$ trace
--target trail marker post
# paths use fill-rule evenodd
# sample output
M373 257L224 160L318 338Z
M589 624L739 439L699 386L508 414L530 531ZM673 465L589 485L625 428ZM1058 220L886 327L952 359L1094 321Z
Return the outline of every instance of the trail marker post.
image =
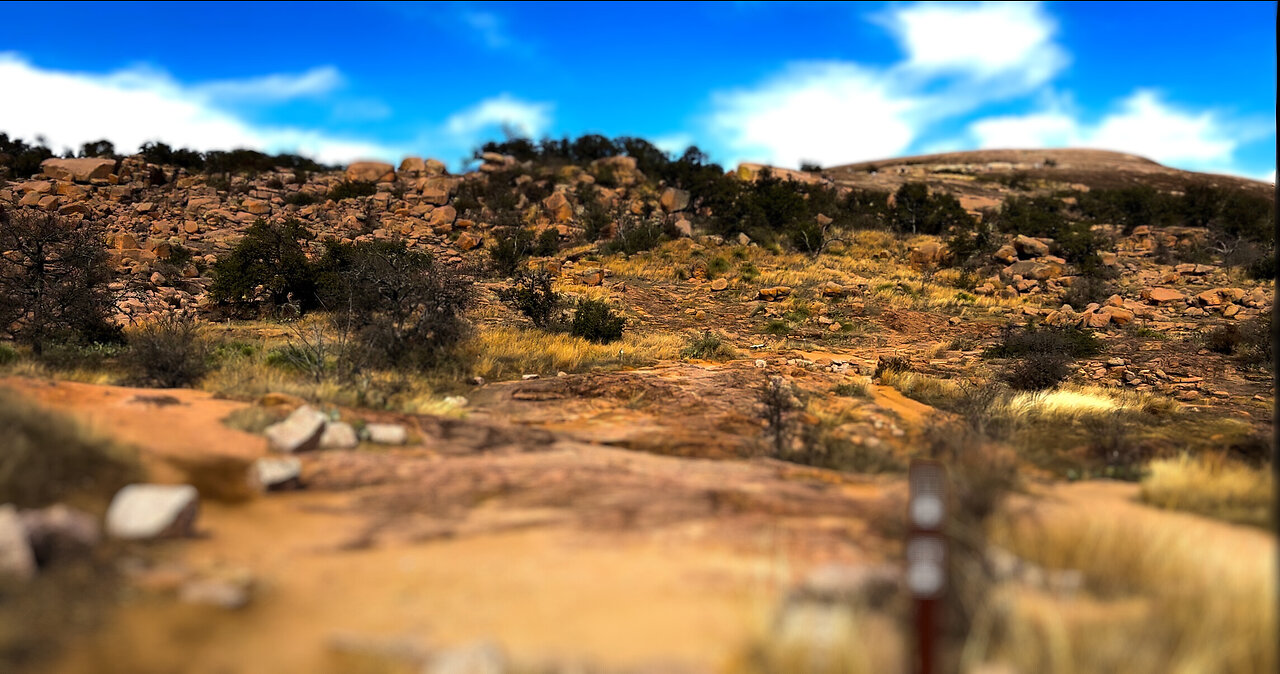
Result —
M934 674L937 670L937 642L940 629L941 600L946 591L947 577L947 542L943 532L947 514L946 472L941 463L934 460L916 459L911 462L908 475L909 489L908 512L909 532L906 544L906 580L908 589L912 597L916 639L912 670L916 674Z

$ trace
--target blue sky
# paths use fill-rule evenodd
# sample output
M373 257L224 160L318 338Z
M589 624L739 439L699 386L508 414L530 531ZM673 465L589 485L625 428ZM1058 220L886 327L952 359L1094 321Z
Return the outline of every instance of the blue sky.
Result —
M58 150L105 136L127 151L150 139L201 149L240 147L301 152L332 162L417 155L438 157L456 167L480 141L501 138L504 125L535 137L595 133L643 136L673 151L695 143L722 164L756 160L790 167L804 160L830 165L909 154L989 147L1098 147L1140 154L1177 167L1275 180L1276 44L1275 3L858 3L709 3L587 3L5 4L6 25L42 28L0 34L0 131L30 140L40 133Z

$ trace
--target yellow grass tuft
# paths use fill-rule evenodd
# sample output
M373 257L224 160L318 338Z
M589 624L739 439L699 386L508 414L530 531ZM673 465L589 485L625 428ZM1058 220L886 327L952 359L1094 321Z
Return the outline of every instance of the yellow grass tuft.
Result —
M464 359L471 361L474 374L493 380L508 379L531 373L552 374L561 371L573 373L599 369L617 369L652 365L660 360L677 358L685 343L684 335L641 333L631 330L625 332L622 340L609 344L597 344L571 335L503 326L486 328L463 347Z
M1141 498L1146 502L1159 507L1189 511L1235 522L1264 526L1269 522L1274 494L1271 472L1268 468L1256 468L1226 459L1220 455L1203 455L1195 457L1184 455L1177 458L1153 461L1148 467L1150 473L1142 482Z

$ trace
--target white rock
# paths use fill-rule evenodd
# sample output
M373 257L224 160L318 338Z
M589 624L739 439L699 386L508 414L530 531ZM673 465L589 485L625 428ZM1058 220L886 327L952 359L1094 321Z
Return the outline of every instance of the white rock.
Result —
M299 482L301 471L301 463L299 459L290 457L279 458L271 457L264 457L256 460L253 465L252 472L255 485L261 489L269 491L299 486Z
M113 498L106 515L106 529L110 536L123 539L149 539L186 536L191 534L198 514L199 496L194 486L185 485L132 484L121 489Z
M366 436L370 442L379 444L398 445L406 444L408 435L407 430L403 425L397 424L375 423L366 424L365 430Z
M0 507L0 578L10 578L24 581L33 578L36 572L36 561L21 520L15 507L9 503Z
M355 429L349 423L338 421L328 421L319 440L319 449L348 449L356 447L359 442Z
M266 428L264 432L272 449L281 452L290 453L313 450L319 446L321 436L325 430L327 418L324 414L308 405L303 405L295 410L284 420Z
M179 597L183 602L212 606L228 610L235 610L245 607L252 599L253 581L252 576L247 573L234 573L215 577L199 578L186 583L180 588Z

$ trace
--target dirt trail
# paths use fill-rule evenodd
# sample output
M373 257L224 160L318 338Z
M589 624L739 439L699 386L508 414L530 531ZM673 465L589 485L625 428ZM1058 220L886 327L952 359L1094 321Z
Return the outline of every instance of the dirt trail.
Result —
M882 515L886 485L764 459L717 461L666 456L596 445L565 434L505 427L479 410L475 420L412 420L434 435L424 447L322 452L303 456L307 491L267 495L237 504L205 501L197 539L150 547L158 568L196 577L243 569L257 582L254 602L240 611L185 605L164 594L143 594L120 609L100 635L72 647L56 672L212 672L337 671L329 647L339 637L374 643L390 640L434 648L492 639L522 662L582 662L613 669L643 666L713 672L765 624L783 592L819 563L882 563L893 550L873 530L868 520ZM248 405L190 391L161 391L12 379L3 383L138 448L156 479L174 479L173 461L185 465L215 454L248 461L267 452L261 438L226 428L220 420ZM157 394L177 400L155 404Z

